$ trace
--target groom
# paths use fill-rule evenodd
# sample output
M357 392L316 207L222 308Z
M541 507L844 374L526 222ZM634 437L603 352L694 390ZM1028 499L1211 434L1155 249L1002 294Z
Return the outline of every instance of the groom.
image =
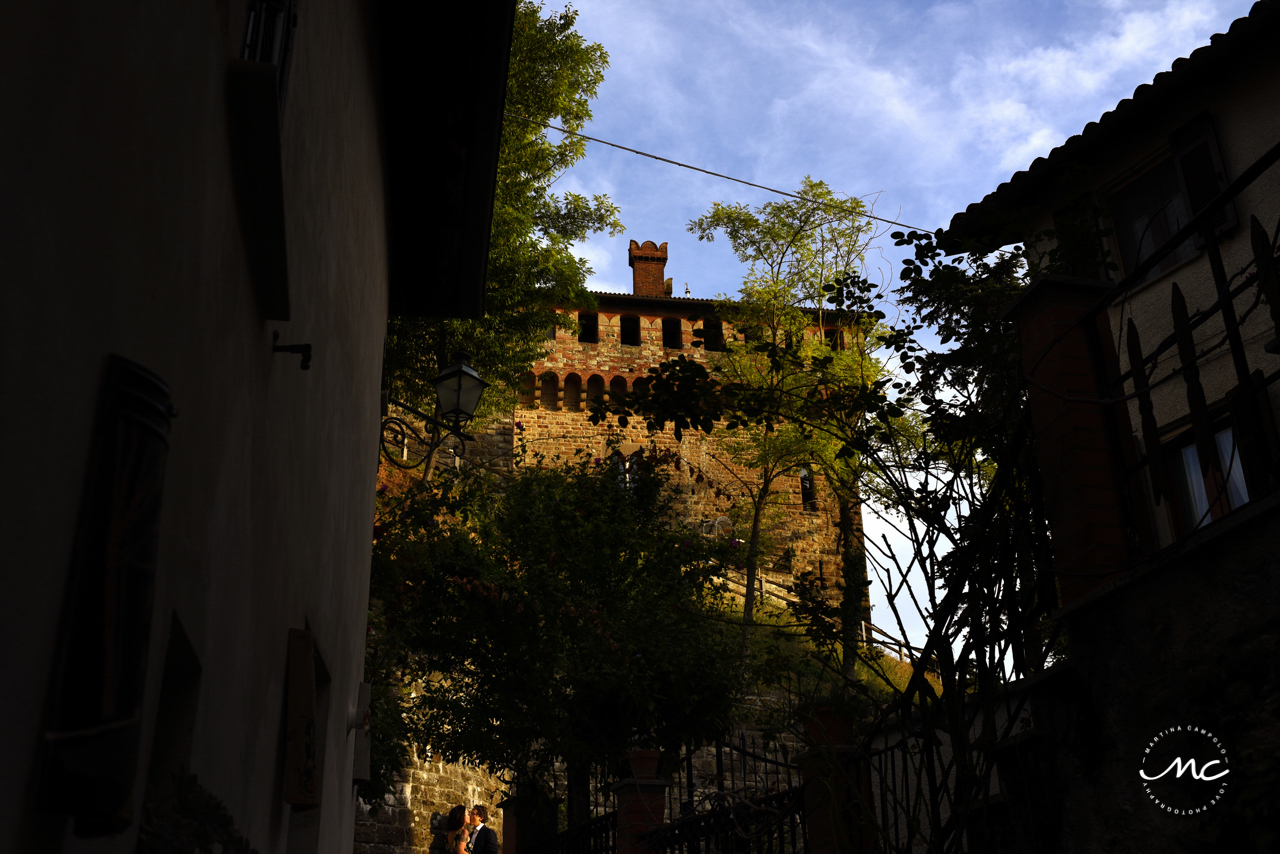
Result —
M473 826L470 849L473 854L498 854L498 846L495 831L485 826L488 818L488 812L485 806L476 804L471 812L470 819Z

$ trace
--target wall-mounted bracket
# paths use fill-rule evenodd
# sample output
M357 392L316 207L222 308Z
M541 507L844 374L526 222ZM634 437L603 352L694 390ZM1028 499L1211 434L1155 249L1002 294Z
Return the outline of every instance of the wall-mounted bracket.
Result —
M308 343L304 344L286 345L282 345L278 344L279 338L279 331L273 331L272 337L273 345L272 352L297 354L301 356L300 368L305 371L310 369L312 354L312 345Z

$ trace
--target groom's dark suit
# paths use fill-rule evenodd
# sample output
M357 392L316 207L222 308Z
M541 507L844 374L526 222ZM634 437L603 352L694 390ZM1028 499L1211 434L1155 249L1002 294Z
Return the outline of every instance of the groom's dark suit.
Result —
M471 848L472 854L498 854L498 848L496 834L492 829L482 825L475 833L474 840Z

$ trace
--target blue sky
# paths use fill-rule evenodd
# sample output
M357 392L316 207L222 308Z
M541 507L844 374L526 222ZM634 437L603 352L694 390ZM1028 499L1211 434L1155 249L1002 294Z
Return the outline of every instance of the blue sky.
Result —
M736 2L579 0L579 33L606 46L612 61L584 133L769 186L794 191L805 174L825 180L834 190L874 200L876 214L932 230L1082 128L1249 10L1249 0L1065 0L975 0L971 2ZM558 188L587 194L608 193L620 206L625 235L596 235L579 248L595 269L591 288L629 292L628 240L669 242L668 272L681 296L686 282L695 297L735 292L744 271L724 241L700 243L684 228L715 201L761 204L777 196L590 143L587 158L562 178ZM886 237L884 254L868 258L872 275L896 280L894 248ZM873 620L887 629L893 626L880 585L873 585ZM887 534L900 550L904 543L869 514L868 534ZM907 638L919 644L925 635L921 620L907 618Z
M825 180L838 191L869 198L879 215L933 230L1097 117L1248 11L1249 0L1066 0L977 0L973 2L736 2L580 0L578 32L607 47L611 63L584 133L791 192L806 174ZM735 292L743 270L724 242L699 243L684 227L716 201L762 204L776 196L590 143L587 158L559 180L558 189L608 194L620 205L626 234L594 236L579 248L595 270L592 289L630 291L626 249L631 239L670 243L667 271L680 295L686 282L695 297ZM876 255L869 262L891 277L890 262ZM886 237L886 257L895 257Z

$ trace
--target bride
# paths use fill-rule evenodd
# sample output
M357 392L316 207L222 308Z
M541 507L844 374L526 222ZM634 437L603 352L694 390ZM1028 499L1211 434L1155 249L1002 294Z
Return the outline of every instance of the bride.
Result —
M468 848L470 829L468 822L468 809L461 804L451 809L448 815L446 827L448 843L447 848L448 854L468 854Z

